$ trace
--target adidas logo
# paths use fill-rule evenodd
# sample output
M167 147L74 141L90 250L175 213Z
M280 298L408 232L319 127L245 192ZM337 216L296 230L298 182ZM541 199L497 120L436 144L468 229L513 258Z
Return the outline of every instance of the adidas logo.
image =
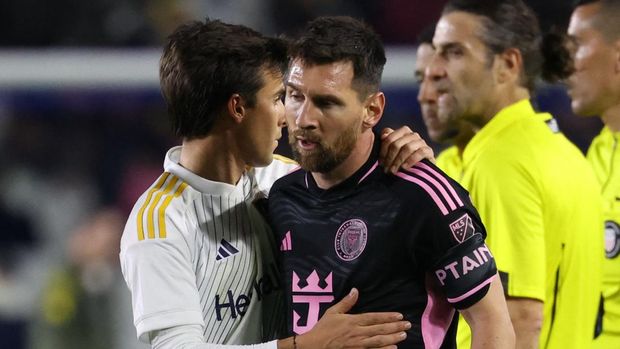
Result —
M220 243L220 247L219 247L217 255L216 260L217 261L227 258L239 252L239 250L232 245L227 241L223 239L222 239Z
M285 235L285 236L281 243L280 250L283 251L291 251L292 249L291 234L290 229Z

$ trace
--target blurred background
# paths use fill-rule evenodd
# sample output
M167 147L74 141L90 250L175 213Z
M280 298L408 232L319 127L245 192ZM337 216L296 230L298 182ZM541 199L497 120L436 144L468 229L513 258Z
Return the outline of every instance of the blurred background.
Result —
M416 38L420 31L437 19L445 1L401 0L205 0L3 0L0 4L0 221L0 348L139 348L132 323L129 293L123 281L118 263L119 238L127 216L135 200L161 172L165 150L179 142L170 133L158 84L158 60L163 39L179 24L190 19L216 18L249 26L267 34L294 34L309 20L320 15L350 15L364 19L380 33L387 46L388 58L383 85L389 103L381 126L408 125L425 136L416 97L418 88L413 78ZM584 151L601 126L597 119L579 118L571 114L569 100L562 86L540 85L536 97L539 109L552 112L569 138ZM528 1L539 14L544 30L554 26L565 28L571 11L570 0ZM289 154L285 145L277 151Z

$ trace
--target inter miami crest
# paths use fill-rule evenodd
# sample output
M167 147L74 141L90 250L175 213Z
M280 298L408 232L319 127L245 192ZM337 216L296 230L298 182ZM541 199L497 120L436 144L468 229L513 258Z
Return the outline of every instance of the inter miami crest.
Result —
M449 225L453 235L457 242L462 243L470 237L475 233L475 231L472 220L466 212L465 214L453 222Z
M368 231L365 223L359 219L352 219L343 223L338 230L335 237L335 249L338 256L345 261L350 261L355 259L361 255L366 245Z
M617 257L620 252L620 227L616 222L612 221L605 221L605 246L606 258L611 259Z

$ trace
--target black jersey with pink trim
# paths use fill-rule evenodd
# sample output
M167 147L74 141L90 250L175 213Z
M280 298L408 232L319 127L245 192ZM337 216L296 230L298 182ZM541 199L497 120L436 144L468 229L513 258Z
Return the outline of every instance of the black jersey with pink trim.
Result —
M379 146L376 142L369 159L355 174L335 187L325 190L319 189L311 174L300 169L278 180L272 188L269 197L269 218L280 245L282 278L284 282L288 307L288 334L302 334L311 329L327 308L345 296L354 286L360 290L360 297L352 312L399 311L413 324L406 339L398 348L455 348L456 310L473 305L485 295L496 272L494 258L484 244L485 229L465 190L430 162L424 160L408 170L403 170L396 175L386 174L377 162Z

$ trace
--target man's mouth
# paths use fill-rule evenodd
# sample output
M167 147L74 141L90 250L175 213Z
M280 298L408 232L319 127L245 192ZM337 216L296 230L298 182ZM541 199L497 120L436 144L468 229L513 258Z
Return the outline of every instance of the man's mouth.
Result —
M307 151L315 149L318 143L317 142L313 142L304 138L298 137L297 138L297 146L303 150L307 150Z

